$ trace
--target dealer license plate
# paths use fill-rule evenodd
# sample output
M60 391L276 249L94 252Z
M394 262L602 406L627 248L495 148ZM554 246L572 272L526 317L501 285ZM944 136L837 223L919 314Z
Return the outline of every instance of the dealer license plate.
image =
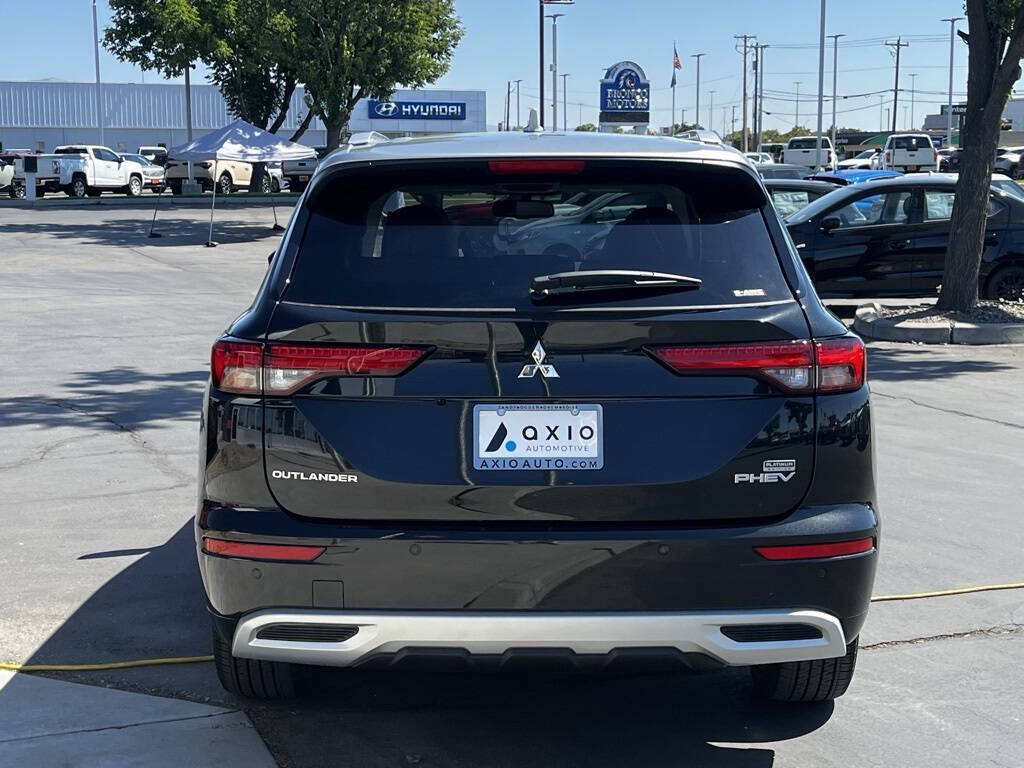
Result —
M603 422L602 406L598 404L479 404L474 407L474 467L479 470L596 470L603 467Z

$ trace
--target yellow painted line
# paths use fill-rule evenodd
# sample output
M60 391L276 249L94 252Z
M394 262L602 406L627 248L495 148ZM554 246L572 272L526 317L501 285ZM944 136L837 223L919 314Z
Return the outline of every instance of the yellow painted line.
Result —
M11 662L0 662L0 670L23 672L52 672L97 671L152 666L209 662L213 661L213 655L172 657L141 659L104 663L82 664L23 664ZM994 591L1024 589L1024 582L974 586L926 592L873 596L870 602L904 601Z

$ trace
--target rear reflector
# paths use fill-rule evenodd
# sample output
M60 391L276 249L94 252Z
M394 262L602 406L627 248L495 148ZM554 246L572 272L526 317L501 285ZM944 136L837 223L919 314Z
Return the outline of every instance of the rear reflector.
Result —
M282 395L292 393L315 379L327 376L396 376L404 372L428 353L430 349L395 346L357 346L268 344L265 352L263 382L265 394Z
M491 172L498 175L519 174L576 174L584 171L585 163L581 160L517 160L513 161L490 161L488 165Z
M765 380L788 392L799 393L816 391L831 394L859 389L864 383L866 371L866 354L863 342L855 336L845 336L816 342L813 347L807 340L742 344L649 347L645 350L677 373L697 375L734 375L751 376Z
M862 539L839 542L818 544L773 546L754 547L755 551L767 560L777 560L818 559L859 554L870 551L874 546L874 541L871 537Z
M325 551L325 547L297 545L265 544L246 542L233 541L204 537L203 542L203 550L208 553L230 557L263 560L299 561L308 562L314 560Z
M726 375L730 374L749 375L765 379L789 391L799 392L810 391L812 384L813 359L810 342L803 340L798 341L745 344L658 347L648 348L649 352L678 373L691 374Z
M430 347L380 346L267 344L224 340L218 340L213 347L211 355L211 373L214 387L227 392L258 395L262 393L273 395L288 395L316 379L330 376L395 376L401 374L432 351Z

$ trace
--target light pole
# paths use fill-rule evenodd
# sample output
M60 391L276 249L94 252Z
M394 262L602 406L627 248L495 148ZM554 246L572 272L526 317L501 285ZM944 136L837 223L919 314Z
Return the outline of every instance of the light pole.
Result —
M817 134L815 160L815 167L821 167L821 156L823 121L823 99L824 77L825 34L826 12L826 0L821 0L820 17L819 50L818 75L817 125Z
M92 0L92 7L95 68L96 94L96 101L97 117L99 133L99 141L100 145L105 145L103 112L102 107L101 80L100 72L97 9L96 0Z
M709 115L708 130L713 130L714 126L713 118L714 106L714 96L716 92L714 89L709 92L710 96L709 103Z
M514 81L516 88L516 93L517 115L516 126L518 129L521 125L520 118L520 84L522 81L522 79L518 79Z
M831 133L831 141L834 151L836 146L837 83L838 47L838 39L846 35L843 34L834 34L829 36L833 39L833 51L834 55L833 68L832 110Z
M795 127L799 127L799 113L800 97L799 88L801 84L801 81L795 81L794 83L796 90L795 120L794 125Z
M947 111L947 147L952 147L953 129L952 98L953 90L953 73L954 51L955 28L958 21L963 20L963 17L944 18L942 21L950 23L950 49L949 72L948 98Z
M764 76L765 68L764 63L765 51L769 46L765 44L757 44L758 54L757 58L758 66L757 76L759 83L755 80L755 88L758 92L757 105L758 112L757 119L758 136L757 137L757 147L756 151L760 153L762 151L763 131L764 101Z
M885 123L883 120L884 104L884 96L880 94L880 132L884 131L884 127Z
M691 57L696 59L696 82L695 127L699 129L700 86L700 59L707 54L704 53L690 55Z
M910 113L910 125L908 126L909 130L915 130L914 126L915 120L914 110L915 94L916 81L917 73L913 73L908 76L911 78L911 90Z
M552 129L557 131L557 91L558 85L557 81L558 77L557 68L557 19L565 15L561 13L548 14L547 17L552 19L552 62L550 66L552 74Z
M567 79L570 75L569 73L561 74L562 80L563 106L563 132L567 132Z

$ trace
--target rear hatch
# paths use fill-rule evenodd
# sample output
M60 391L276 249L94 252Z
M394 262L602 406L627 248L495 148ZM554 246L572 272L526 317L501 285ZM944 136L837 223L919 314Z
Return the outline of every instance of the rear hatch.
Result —
M295 515L344 520L635 524L759 519L784 515L798 505L811 480L814 456L814 409L809 387L808 326L783 274L764 219L766 202L759 184L744 168L681 162L567 160L385 164L334 172L312 191L305 231L294 233L297 258L267 332L264 362L266 472L271 491L282 507Z
M913 171L928 166L934 167L937 157L933 144L928 136L897 136L892 139L891 156L887 161L892 165L903 167Z

